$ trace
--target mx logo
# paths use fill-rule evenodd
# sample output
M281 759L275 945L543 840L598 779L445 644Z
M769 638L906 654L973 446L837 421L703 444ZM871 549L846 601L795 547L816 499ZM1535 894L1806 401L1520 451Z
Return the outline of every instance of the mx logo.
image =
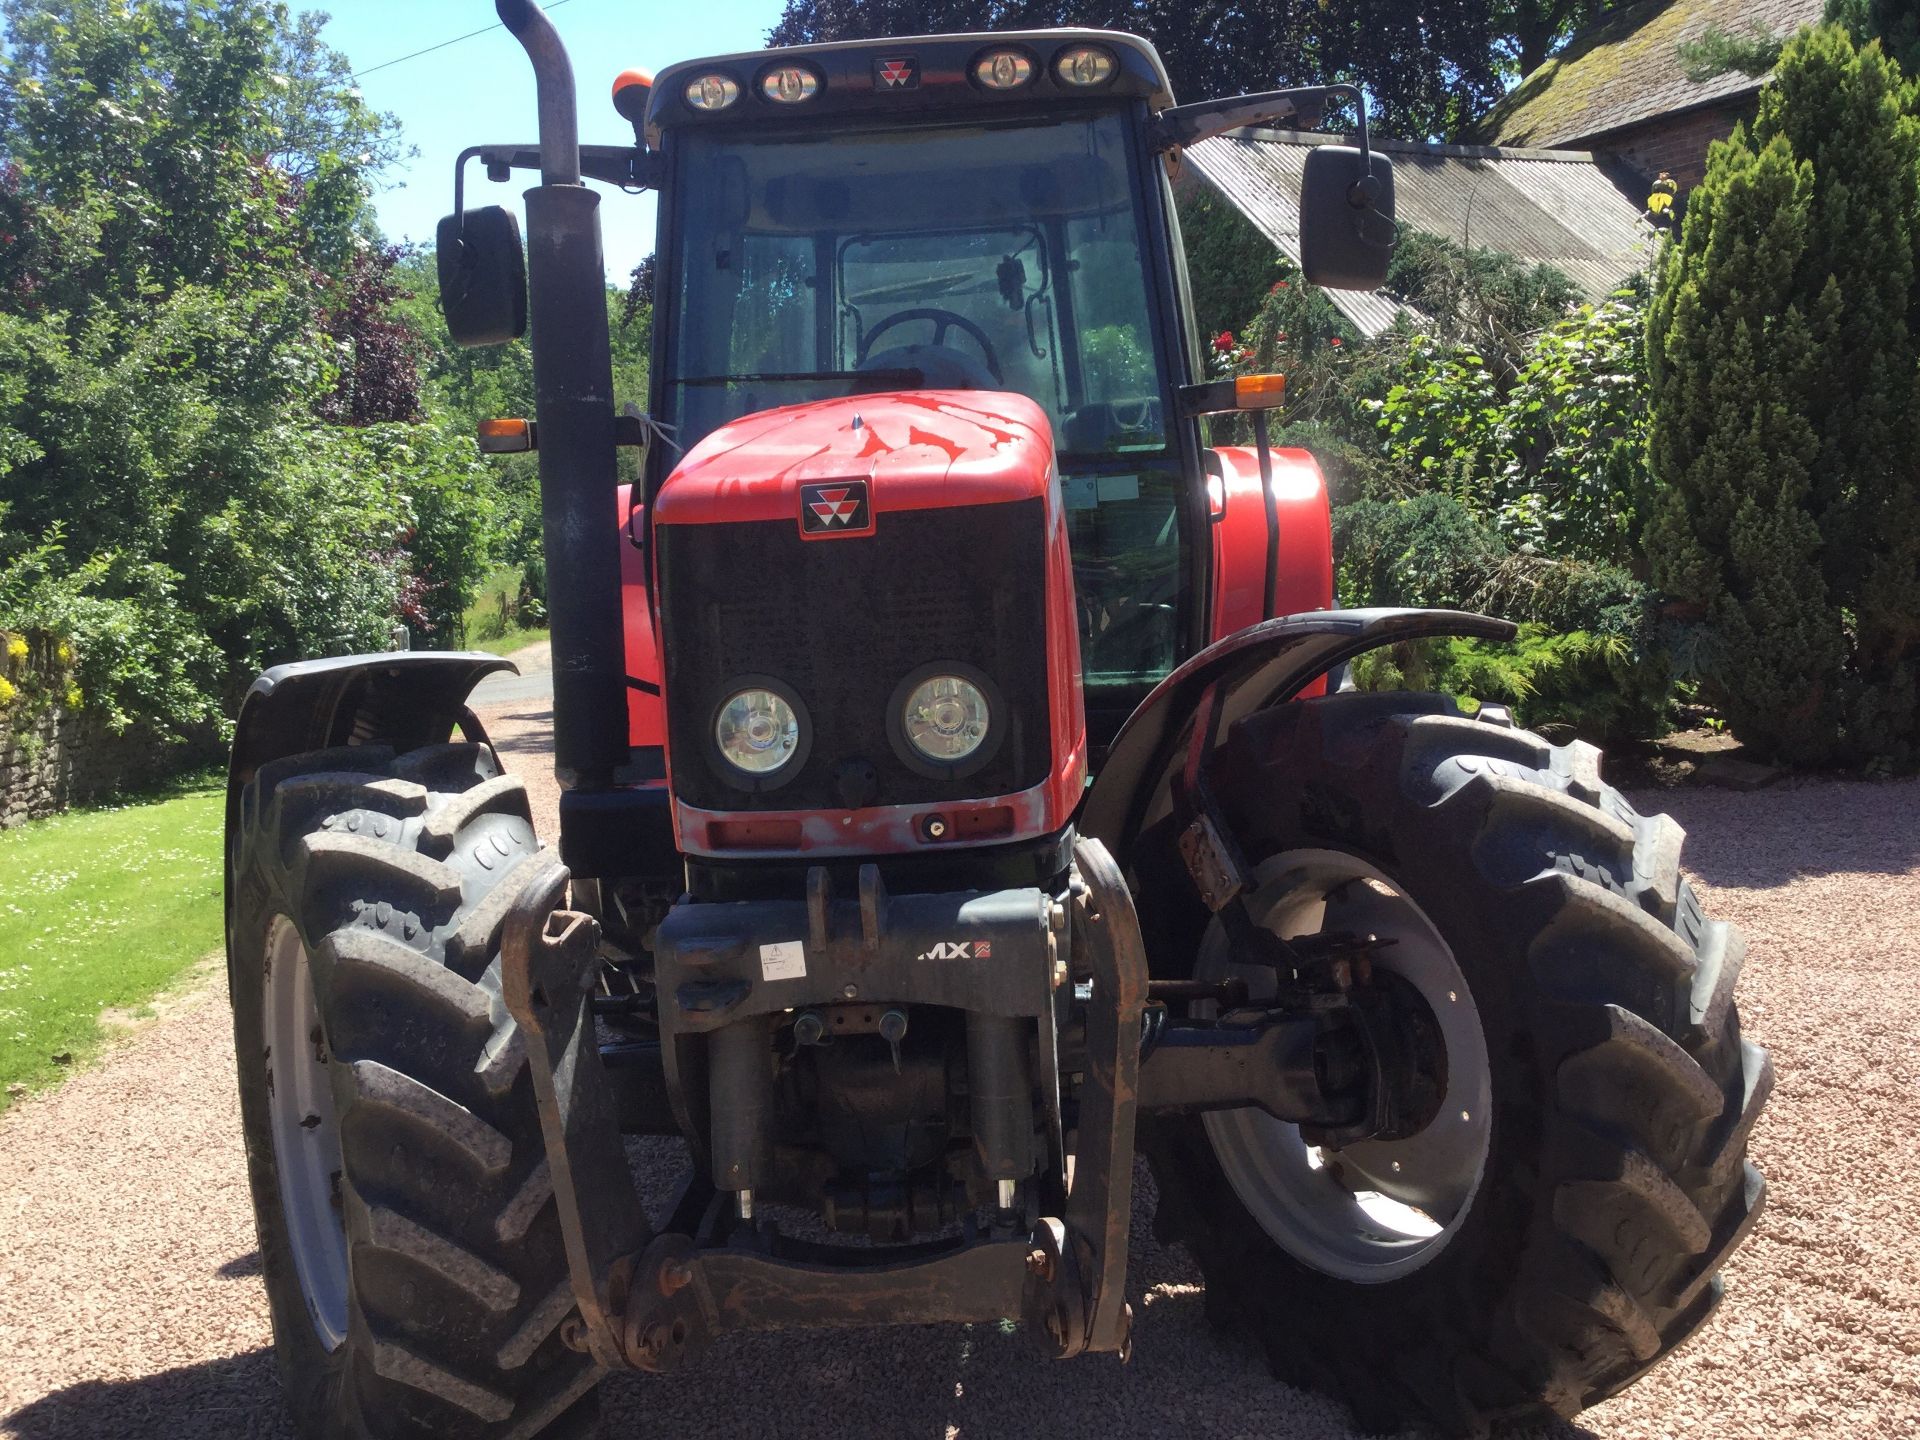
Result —
M874 528L867 482L862 479L802 485L800 489L800 517L802 534L811 537L851 534L870 534Z
M930 949L916 957L920 962L945 960L991 959L991 941L949 941L935 943Z

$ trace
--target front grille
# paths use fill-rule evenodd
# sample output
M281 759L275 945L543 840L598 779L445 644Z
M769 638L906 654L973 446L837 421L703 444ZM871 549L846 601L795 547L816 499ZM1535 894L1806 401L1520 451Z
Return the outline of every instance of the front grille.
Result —
M875 779L864 803L877 805L934 803L1014 793L1042 783L1050 769L1045 611L1045 513L1039 500L882 514L871 537L803 541L796 521L661 526L658 533L666 691L674 786L681 799L700 808L725 811L844 809L848 766L871 763ZM897 758L890 737L889 703L898 683L925 664L956 661L984 672L1000 691L1004 740L983 769L958 779L918 774ZM770 676L796 691L812 719L812 748L792 781L758 795L731 783L712 743L712 719L738 676Z

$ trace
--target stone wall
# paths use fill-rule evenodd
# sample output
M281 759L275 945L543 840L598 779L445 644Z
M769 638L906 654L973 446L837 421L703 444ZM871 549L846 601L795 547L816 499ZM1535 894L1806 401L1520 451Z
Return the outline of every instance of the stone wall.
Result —
M56 636L0 631L0 788L0 830L58 813L72 805L104 799L120 792L148 787L185 767L217 759L218 747L210 736L205 743L189 744L163 738L138 723L119 735L72 689L71 656Z

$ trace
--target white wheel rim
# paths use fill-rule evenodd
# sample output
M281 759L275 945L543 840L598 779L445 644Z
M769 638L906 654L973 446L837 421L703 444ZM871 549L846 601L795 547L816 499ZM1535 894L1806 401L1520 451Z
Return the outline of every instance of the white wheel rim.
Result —
M268 938L268 972L263 993L263 1030L268 1046L270 1126L284 1223L300 1286L317 1339L330 1352L342 1344L347 1330L348 1258L340 1201L342 1161L324 1037L312 985L308 955L294 925L284 916L275 919Z
M1432 1261L1454 1237L1469 1212L1484 1169L1492 1131L1491 1082L1485 1037L1474 1002L1452 953L1424 912L1392 879L1357 857L1336 851L1300 850L1277 855L1257 868L1257 889L1248 902L1251 917L1287 940L1325 931L1367 933L1397 942L1376 952L1373 964L1410 982L1431 1008L1445 1045L1448 1079L1439 1112L1426 1128L1405 1140L1363 1142L1326 1155L1307 1144L1299 1129L1252 1107L1208 1113L1201 1117L1218 1161L1243 1205L1268 1236L1302 1264L1344 1280L1375 1284L1398 1279ZM1255 999L1274 988L1271 970L1231 965L1224 931L1214 924L1203 941L1195 974L1204 981L1243 977Z

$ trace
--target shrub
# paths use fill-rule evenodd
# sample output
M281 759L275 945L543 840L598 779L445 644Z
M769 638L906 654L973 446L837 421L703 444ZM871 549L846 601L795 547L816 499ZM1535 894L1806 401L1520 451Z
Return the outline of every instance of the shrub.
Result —
M1499 535L1454 497L1430 492L1402 502L1363 502L1342 507L1334 515L1339 594L1349 604L1458 608L1506 616L1524 623L1513 646L1455 639L1392 647L1355 669L1361 688L1430 688L1512 706L1526 724L1562 726L1594 742L1654 736L1668 728L1673 675L1660 642L1652 594L1619 566L1514 552Z
M1646 297L1643 288L1620 292L1598 305L1583 304L1536 338L1506 399L1500 430L1505 463L1496 483L1502 532L1549 553L1605 562L1636 564L1652 489L1647 467Z
M1629 289L1598 305L1581 305L1536 335L1516 358L1519 366L1507 384L1480 353L1421 334L1405 339L1382 398L1370 403L1387 456L1429 488L1452 494L1495 527L1513 545L1543 553L1610 563L1635 563L1650 493L1645 461L1646 399L1643 298Z
M1474 708L1490 702L1505 705L1529 728L1606 743L1646 737L1664 732L1671 687L1667 666L1659 653L1642 651L1625 637L1579 631L1556 633L1539 624L1525 624L1511 643L1448 639L1400 644L1363 656L1353 669L1359 688L1431 690L1454 695Z
M1447 345L1480 352L1503 386L1519 369L1521 357L1534 336L1564 316L1581 298L1568 276L1548 264L1531 265L1503 252L1459 244L1449 239L1417 231L1404 233L1389 268L1384 290L1427 316L1433 334Z
M1240 330L1259 307L1270 283L1277 277L1279 259L1277 250L1235 207L1200 185L1179 201L1178 216L1184 245L1197 332L1203 335Z
M173 597L177 579L158 566L134 566L118 577L111 573L112 561L97 560L72 571L63 566L58 533L52 539L10 553L0 545L0 625L10 630L40 630L62 637L54 655L63 670L71 665L76 673L60 686L60 702L77 709L83 694L116 732L140 719L161 733L182 737L221 723L216 699L221 671L219 654L205 637L194 630ZM115 597L98 593L111 587L123 592Z
M1663 263L1648 332L1653 404L1651 459L1661 484L1646 536L1654 576L1703 625L1703 688L1740 738L1767 756L1808 764L1920 758L1920 459L1920 365L1916 356L1916 243L1920 241L1920 133L1913 95L1877 48L1858 51L1842 29L1826 26L1790 40L1753 128L1714 148L1705 181L1693 194L1680 240Z

